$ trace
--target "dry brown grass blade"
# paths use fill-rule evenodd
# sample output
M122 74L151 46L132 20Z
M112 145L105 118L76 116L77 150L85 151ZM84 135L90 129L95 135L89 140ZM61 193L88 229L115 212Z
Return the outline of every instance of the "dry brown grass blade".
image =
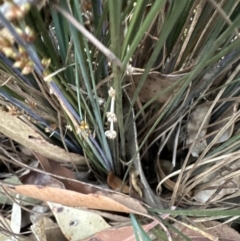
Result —
M193 50L190 54L188 62L189 65L190 63L190 62L193 58L193 56L196 56L198 51L201 49L202 42L204 41L209 31L211 31L212 27L212 26L218 15L218 12L216 11L214 11L212 15L211 14L210 19L206 20L206 24L204 28L201 33L200 37L198 38ZM220 4L224 4L224 1L227 2L225 1L227 0L223 0Z
M233 161L239 158L240 154L240 151L235 151L237 152L222 155L214 158L210 157L203 159L201 163L198 165L201 166L208 165L213 163L217 163L219 166L219 163L223 163L223 166L226 162L226 160L228 160L232 159ZM164 182L165 182L169 179L180 174L183 171L180 169L168 175L160 181L158 185L157 190L160 189ZM193 164L186 167L183 172L185 173L190 170L194 168L194 164ZM189 190L184 190L185 192L193 189L193 185ZM200 178L196 177L196 180L199 180ZM203 177L201 178L203 179L205 178ZM199 182L196 183L196 184L197 185ZM209 168L206 169L209 170Z
M240 113L240 111L239 111L234 115L232 117L225 126L225 128L224 128L218 133L214 139L205 149L203 153L208 153L207 152L207 150L211 148L208 146L211 146L212 148L213 145L219 138L229 127L230 126L235 122L238 117L239 119ZM185 182L184 182L181 187L181 190L188 190L189 192L189 188L186 187ZM190 172L189 171L185 178L185 180L188 180L190 176ZM203 161L202 160L202 158L203 154L202 154L197 161L199 163L200 163L199 160ZM195 166L194 169L191 170L191 174L193 171L197 166L195 162ZM226 161L225 164L226 166ZM208 171L207 169L206 172Z
M219 195L220 192L222 196L234 192L234 190L229 190L230 186L227 183L230 179L237 176L239 172L232 172L236 170L237 161L239 160L240 156L238 155L235 156L223 159L222 161L216 162L216 164L210 167L205 169L202 173L197 173L197 174L191 181L191 183L187 183L186 186L186 191L189 190L194 190L196 186L200 183L203 183L196 192L196 194L199 193L195 199L200 202L200 201L203 202L208 201L206 199L207 195L210 199L211 195L209 194L214 194L216 191L217 187L219 187L218 199L220 199L220 193ZM229 184L235 189L233 184ZM201 195L206 195L203 199ZM212 187L216 187L213 190ZM223 185L225 187L220 187ZM228 189L224 188L228 187Z
M194 15L193 20L192 17L189 13L189 18L182 30L182 34L179 36L184 36L185 34L183 33L187 30L186 36L183 43L181 47L181 51L180 52L177 60L175 65L175 69L178 66L181 60L185 50L188 45L190 39L194 31L200 17L207 1L206 0L202 1L202 0L198 2L195 2L190 12L194 13ZM179 42L183 41L180 39L178 39ZM178 46L179 43L175 45ZM191 26L187 26L188 24ZM189 23L191 21L190 25ZM195 10L195 14L194 12ZM192 19L192 21L191 20Z
M70 14L64 9L60 8L57 4L54 3L54 7L70 22L74 26L93 44L105 55L117 66L121 68L122 66L122 65L121 61L117 58L113 52L112 52L106 47L91 33L83 26Z
M179 221L175 219L175 227L176 227L181 230L181 232L189 237L194 241L209 241L207 240L215 241L219 241L218 237L214 235L209 234L207 231L203 231L203 230L197 227L195 227L191 225L187 224L184 222ZM177 239L180 241L181 239L182 238Z
M226 15L225 11L221 8L221 4L220 6L215 0L208 0L215 8L225 20L226 24L227 22L229 26L232 25L232 22L228 15ZM234 29L236 36L240 35L239 34L239 32L237 28ZM236 4L239 3L239 1L237 1L236 0ZM233 7L232 9L234 9Z
M174 220L178 222L174 225L174 226L179 229L182 233L188 236L193 241L207 241L212 240L221 241L219 240L226 241L239 241L240 237L239 233L227 225L226 224L222 225L221 224L220 222L212 221L205 222L201 224L198 224L198 227L194 227L190 225L186 225L185 223ZM185 240L178 236L178 238L175 233L174 236L175 240L180 241L182 241Z
M232 117L227 123L223 129L222 127L222 129L214 139L208 146L200 156L198 161L202 161L201 160L206 154L209 150L215 143L218 139L229 127L230 126L235 123L236 119L237 119L239 114L240 114L239 111L232 116ZM208 114L218 102L225 90L226 90L227 86L225 86L219 91L211 106L209 112L208 110ZM226 82L226 84L231 83L238 73L239 73L240 69L240 65L238 65L233 72L229 77Z
M194 164L193 168L190 171L189 170L183 178L183 174L189 160L190 154L192 151L199 135L201 132L204 126L204 124L206 120L209 116L213 109L217 104L219 100L224 92L226 90L227 86L226 84L231 83L231 82L236 76L240 69L240 65L239 64L228 78L225 83L225 86L221 88L221 89L217 94L214 100L208 110L203 121L202 120L202 125L199 127L198 132L195 139L189 149L189 151L186 157L179 176L172 196L172 206L178 198L180 198L179 194L185 192L182 190L186 190L186 183L189 179L193 172L196 168L202 161L202 160L207 153L212 147L223 133L232 125L235 123L238 118L240 114L240 112L235 113L232 117L227 123L215 137L213 140L204 150ZM188 191L189 193L189 188Z
M230 107L226 109L224 113L217 119L215 123L213 123L208 132L213 133L208 139L208 143L212 141L215 137L218 132L222 129L226 127L225 126L230 118L235 114L238 108L238 103L233 103ZM233 123L220 137L216 142L217 143L222 143L228 140L232 135L234 129L235 123ZM219 124L218 122L219 119Z
M0 86L6 86L17 95L24 99L24 105L25 105L32 110L32 112L44 119L48 121L53 123L57 123L57 119L54 111L47 105L47 101L45 97L41 91L39 91L32 87L26 84L22 81L16 78L12 75L0 69ZM8 106L8 103L3 104Z
M167 176L164 171L164 167L163 169L161 162L165 161L158 158L156 166L157 172L158 175L160 180L162 180ZM173 180L167 179L163 184L168 190L173 191L175 186L175 182L171 181ZM158 188L157 191L160 196L162 190L160 189L162 188Z
M238 193L240 171L238 170L240 166L239 157L236 161L236 159L225 160L225 162L218 165L223 167L222 168L218 167L217 168L217 163L214 167L215 170L209 175L205 175L205 177L201 185L200 184L197 190L196 188L196 194L194 195L194 199L202 203L213 203L217 201L221 201L222 198L226 196L231 194ZM195 184L196 180L193 184L194 186Z

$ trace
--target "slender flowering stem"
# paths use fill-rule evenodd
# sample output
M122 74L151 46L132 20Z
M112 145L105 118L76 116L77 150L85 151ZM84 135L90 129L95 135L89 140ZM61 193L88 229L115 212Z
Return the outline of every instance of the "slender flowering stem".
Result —
M116 93L114 89L111 86L108 92L110 94L108 95L112 98L111 99L110 111L106 113L108 123L109 121L110 123L110 130L107 130L105 133L106 136L110 139L115 139L117 135L117 133L114 129L114 122L117 122L117 118L115 112L114 114L115 97Z

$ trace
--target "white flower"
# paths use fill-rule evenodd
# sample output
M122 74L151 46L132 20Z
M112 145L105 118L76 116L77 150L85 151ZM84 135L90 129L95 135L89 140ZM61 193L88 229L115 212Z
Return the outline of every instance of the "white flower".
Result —
M116 92L111 86L108 92L109 96L113 99L115 99L116 93Z
M106 136L110 139L115 139L117 135L117 134L115 130L107 130L105 133Z
M106 114L107 118L107 121L110 122L117 122L117 118L115 113L111 112L107 112Z
M133 69L132 65L128 64L126 70L126 75L132 75L134 72L134 67Z
M67 130L72 131L72 129L71 125L67 125L65 126Z

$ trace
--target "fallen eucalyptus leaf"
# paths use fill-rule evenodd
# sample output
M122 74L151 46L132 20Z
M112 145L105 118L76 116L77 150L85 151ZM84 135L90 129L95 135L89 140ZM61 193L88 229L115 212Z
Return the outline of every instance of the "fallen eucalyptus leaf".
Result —
M118 241L135 241L136 239L133 228L132 226L129 226L125 227L114 227L101 231L89 238L83 240L86 241L100 240L109 241L113 241L111 240ZM158 223L154 221L150 223L145 225L142 225L142 229L146 232L147 232L159 224Z
M60 181L53 177L47 174L40 173L38 172L31 171L25 175L21 177L21 180L23 184L30 184L37 185L48 186L61 188L65 188L64 184Z
M32 185L18 185L13 188L5 187L9 192L17 193L45 201L48 201L64 205L78 207L84 207L92 209L115 211L120 212L141 214L145 215L147 212L146 210L139 201L132 198L128 196L122 194L118 194L107 192L103 192L99 191L92 194L83 194L68 190L53 187Z
M108 173L107 182L108 184L113 190L120 191L121 186L124 185L123 186L121 192L124 193L128 194L129 192L129 186L125 184L123 185L123 184L122 180L118 177L112 172L110 172Z
M67 189L86 194L91 193L93 193L101 189L95 186L85 182L79 181L77 181L75 176L72 171L63 166L56 162L48 159L38 153L34 152L33 152L35 156L38 160L41 165L42 169L45 171L63 178L54 177L54 178L47 174L32 172L28 175L26 175L26 178L22 179L23 184L30 184L46 186L53 186L61 188L63 188L63 187ZM55 185L51 185L54 184L55 182Z
M19 118L1 110L0 111L0 131L6 136L36 152L40 153L44 156L50 159L60 162L72 162L80 164L85 164L85 159L83 156L73 153L68 153L63 149L57 146L50 143L46 140L38 133L35 131L28 125L19 119Z
M57 221L62 232L68 240L76 241L80 239L86 238L98 232L106 229L110 227L111 227L100 215L92 212L90 210L70 207L64 206L63 205L50 202L48 202L48 204L52 211Z
M146 102L150 100L152 98L159 92L165 89L178 80L184 76L182 75L164 75L159 72L152 72L148 74L148 75L139 94L140 101L142 102ZM127 83L131 83L126 86L127 95L128 94L130 98L132 98L136 88L142 76L142 73L139 73L127 76ZM157 101L163 103L165 103L169 96L173 95L177 88L179 87L174 87L174 88L170 90L166 93L165 94L158 97Z
M44 217L45 233L46 231L47 240L56 241L67 241L67 240L63 234L57 223L53 222L53 220L49 218L45 217Z
M40 217L36 222L31 225L31 229L33 232L37 240L46 241L47 241L45 230L44 219L44 217Z
M41 219L40 219L31 226L32 232L33 230L35 236L33 240L39 240L44 241L42 240L61 241L67 241L67 240L62 233L60 229L58 224L53 222L54 221L49 218L44 216L42 216Z

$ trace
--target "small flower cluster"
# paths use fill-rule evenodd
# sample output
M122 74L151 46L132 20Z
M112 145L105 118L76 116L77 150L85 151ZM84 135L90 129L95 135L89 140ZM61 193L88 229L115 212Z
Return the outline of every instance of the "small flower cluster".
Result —
M17 48L14 44L14 38L8 30L4 29L0 31L0 51L4 53L6 57L8 57L14 60L14 62L13 67L18 68L22 70L22 74L26 75L32 72L34 68L34 63L30 58L26 50L23 46L18 45ZM8 2L9 5L5 14L6 19L10 21L18 20L23 18L27 13L30 9L30 7L31 7L29 3L24 4L20 6L12 2ZM28 26L27 26L23 29L21 29L17 27L14 27L15 30L20 37L27 43L31 43L35 40L36 36L32 29ZM43 59L43 63L42 63L44 67L49 67L47 66L50 62L47 60Z
M5 17L10 21L19 20L23 18L29 11L31 7L30 3L27 2L19 5L16 4L12 1L7 1L3 7L4 8L3 12L5 12Z
M117 134L115 130L114 129L114 122L117 122L117 118L115 113L114 112L115 99L116 93L115 91L111 86L108 92L108 93L111 98L111 100L110 111L106 113L108 123L109 121L110 123L110 130L107 130L105 133L105 134L109 139L113 139L116 138Z
M75 129L77 134L82 136L89 137L91 135L91 131L89 125L83 120L81 120L78 126L74 127L77 129ZM70 131L72 131L72 127L69 125L65 127Z

